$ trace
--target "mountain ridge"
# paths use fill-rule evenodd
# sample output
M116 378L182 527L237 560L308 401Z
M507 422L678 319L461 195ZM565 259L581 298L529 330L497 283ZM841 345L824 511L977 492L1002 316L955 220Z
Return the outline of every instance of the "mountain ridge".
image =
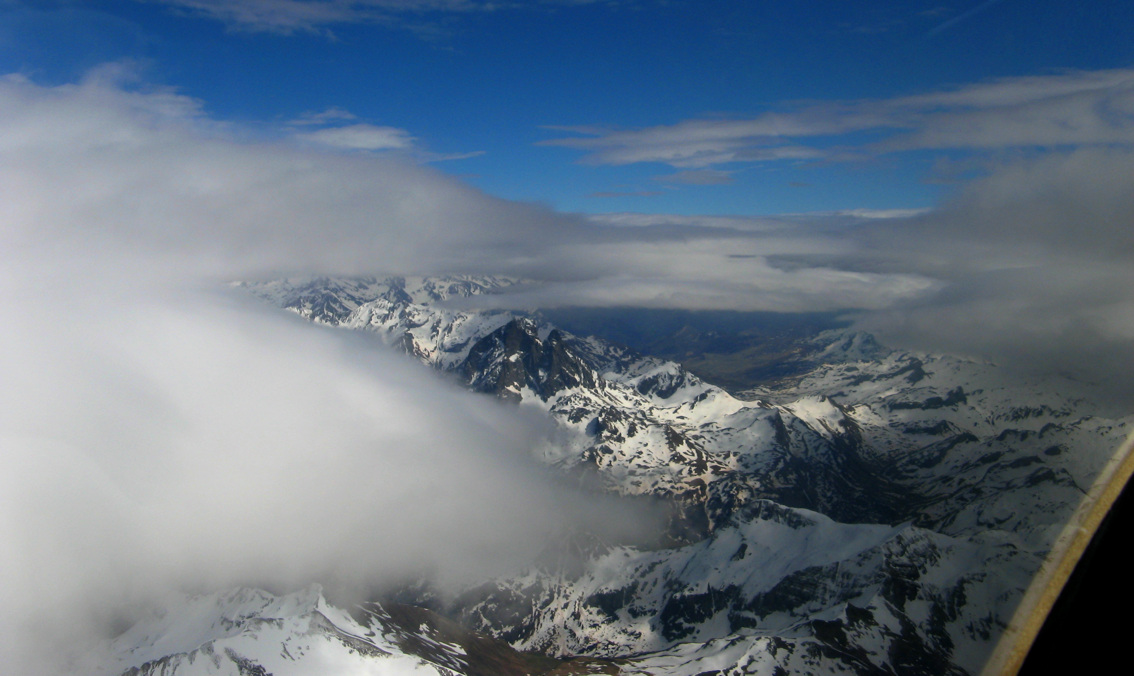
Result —
M533 450L539 460L563 476L584 477L596 491L663 500L672 506L665 548L615 545L583 548L567 568L539 562L524 573L446 594L425 585L402 591L397 600L431 607L468 627L522 649L559 657L618 658L620 673L664 674L798 672L874 673L893 672L976 673L1063 522L1132 422L1093 415L1084 402L1060 393L1058 384L1015 381L989 363L885 348L867 334L835 329L806 338L807 369L777 382L732 393L699 378L679 365L594 338L574 336L528 313L456 309L444 301L502 291L519 280L485 277L370 279L312 279L240 284L241 288L319 324L376 334L388 345L478 391L546 413L562 431L555 444Z

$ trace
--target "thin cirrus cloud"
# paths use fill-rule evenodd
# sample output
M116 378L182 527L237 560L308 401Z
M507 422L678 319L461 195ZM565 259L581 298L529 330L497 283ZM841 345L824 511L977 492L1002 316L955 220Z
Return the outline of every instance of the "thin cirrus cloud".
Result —
M941 23L928 32L927 37L934 36L952 28L957 25L974 17L999 3L1003 0L986 0L985 2L959 15Z
M380 23L393 24L417 16L433 13L464 13L497 11L503 9L528 9L542 5L574 5L602 1L598 0L542 0L534 3L530 2L490 0L243 0L239 2L228 0L138 0L165 4L175 9L214 19L241 30L287 34L299 32L325 32L332 26L357 23Z
M759 119L747 120L691 120L672 125L633 130L610 130L592 127L548 127L548 129L579 134L583 136L552 139L537 142L543 146L558 146L587 151L581 161L590 164L624 165L642 162L660 162L679 168L699 169L715 165L743 161L762 161L784 159L809 159L821 157L819 151L789 142L790 136L815 134L814 127L801 126L797 121L770 115ZM832 128L823 133L833 133L838 129Z
M735 183L732 172L709 169L687 170L667 175L654 177L653 179L666 183L693 185L729 185Z
M669 125L632 129L610 129L592 126L550 128L575 135L541 141L539 145L566 147L584 152L581 161L589 164L622 165L645 162L666 164L679 169L706 169L721 165L796 160L836 160L841 158L925 149L995 150L1017 148L1105 145L1134 146L1134 69L1077 71L1041 76L1008 78L960 87L953 90L887 99L807 104L746 119L693 119ZM857 144L849 135L867 130L883 136L867 145Z

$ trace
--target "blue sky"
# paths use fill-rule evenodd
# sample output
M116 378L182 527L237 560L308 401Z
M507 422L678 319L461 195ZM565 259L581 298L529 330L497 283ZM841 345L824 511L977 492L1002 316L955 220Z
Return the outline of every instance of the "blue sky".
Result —
M498 197L548 204L559 211L751 215L863 209L907 209L933 206L956 186L955 166L975 166L1008 152L1041 151L1055 141L1039 138L1010 147L920 147L884 151L876 144L920 123L898 115L873 127L848 125L838 103L877 109L901 97L939 93L1015 78L1126 68L1134 64L1134 4L1115 0L1087 3L1012 0L845 3L651 0L497 3L495 10L473 0L331 1L95 0L88 2L0 2L0 71L21 73L42 86L76 81L101 63L131 61L145 86L165 86L198 100L210 119L241 124L250 133L284 136L314 132L323 127L354 127L361 152L407 153ZM703 137L708 127L759 119L772 113L795 118L808 109L830 123L828 134L812 127L802 135L753 138L741 130L719 130L716 147L687 156L669 146ZM663 141L650 142L647 131L665 132ZM381 138L359 141L367 129Z

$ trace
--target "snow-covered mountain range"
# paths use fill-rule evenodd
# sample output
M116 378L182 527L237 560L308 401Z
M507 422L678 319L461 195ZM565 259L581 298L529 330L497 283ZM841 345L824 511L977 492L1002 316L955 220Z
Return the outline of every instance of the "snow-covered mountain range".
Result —
M702 381L680 365L593 338L571 335L528 313L477 310L450 301L502 290L518 281L489 277L279 280L238 286L321 325L368 332L473 390L544 411L563 432L533 453L553 471L588 490L661 500L669 507L665 534L653 545L588 542L582 533L569 561L552 556L515 577L489 580L456 593L435 591L426 581L359 608L337 608L312 589L281 596L245 589L189 598L119 636L107 674L508 673L740 674L751 673L978 673L1060 530L1108 458L1132 429L1134 418L1104 418L1057 381L1023 382L984 362L887 349L866 334L831 330L805 339L814 368L798 377L735 393Z

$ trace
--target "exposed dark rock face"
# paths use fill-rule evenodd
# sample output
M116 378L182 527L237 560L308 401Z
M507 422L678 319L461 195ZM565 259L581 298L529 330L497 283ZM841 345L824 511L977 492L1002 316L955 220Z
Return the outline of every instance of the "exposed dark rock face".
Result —
M576 387L592 389L597 386L598 377L568 345L559 331L553 329L543 341L538 338L538 327L532 320L515 319L476 342L458 371L473 390L490 393L505 399L517 401L521 398L521 392L526 388L545 401L557 392Z

